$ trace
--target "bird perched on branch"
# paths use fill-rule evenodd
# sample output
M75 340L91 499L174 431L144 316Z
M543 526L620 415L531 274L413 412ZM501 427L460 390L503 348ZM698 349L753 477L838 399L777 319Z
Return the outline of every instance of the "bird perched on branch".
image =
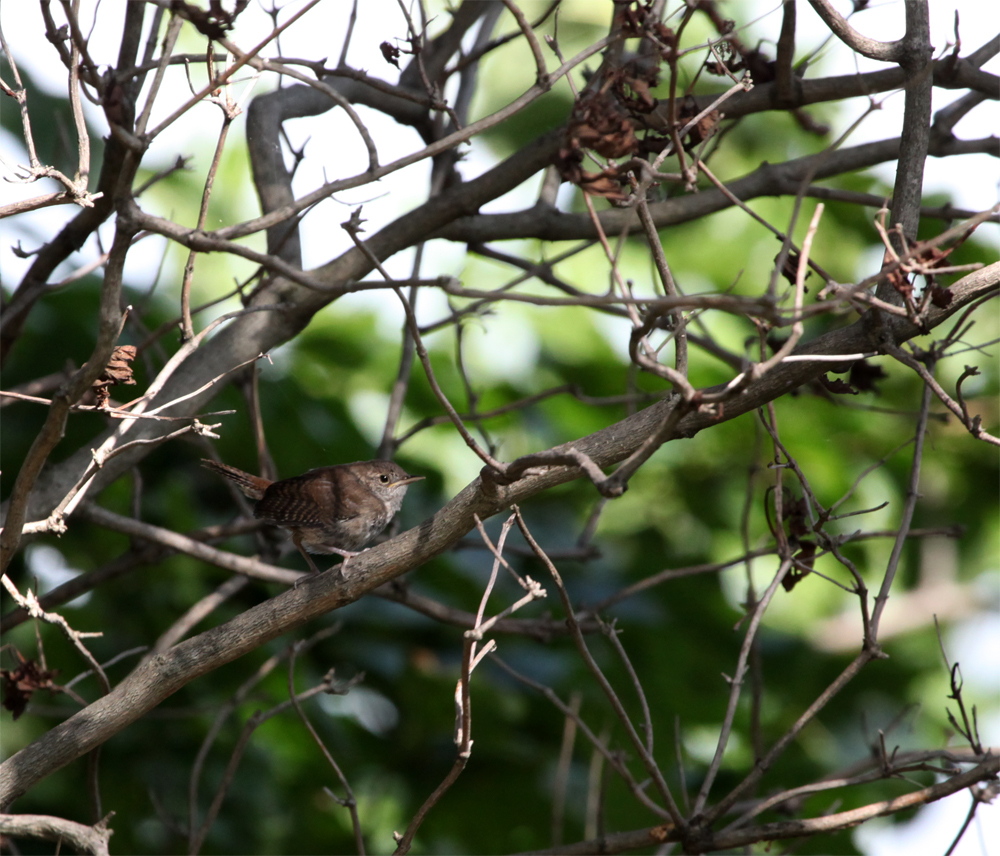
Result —
M296 477L274 481L256 476L225 464L203 459L201 465L231 481L249 498L256 501L253 511L254 517L288 530L295 545L313 572L319 571L309 554L337 554L344 557L345 563L382 532L399 510L408 486L425 477L408 475L401 467L391 461L375 460L316 468Z

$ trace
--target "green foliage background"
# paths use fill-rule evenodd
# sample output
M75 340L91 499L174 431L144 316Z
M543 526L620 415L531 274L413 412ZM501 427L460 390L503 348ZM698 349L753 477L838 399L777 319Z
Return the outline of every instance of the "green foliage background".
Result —
M297 638L336 622L341 629L300 660L295 685L304 690L332 667L344 680L364 671L363 685L394 704L399 723L378 735L324 700L305 707L355 789L370 852L392 852L393 838L453 764L453 698L462 633L371 596L299 631ZM772 449L755 416L748 415L663 447L604 512L596 535L597 559L558 563L574 600L591 604L663 568L729 560L740 553L743 514L750 548L770 541L763 510ZM679 788L673 747L675 717L681 731L687 788L694 794L710 759L742 636L738 629L748 570L736 565L718 575L688 577L657 586L608 610L644 686L653 715L658 759ZM323 464L368 458L399 356L399 338L387 335L377 309L336 302L260 371L260 397L269 443L283 477ZM552 706L487 662L473 675L473 757L459 782L430 814L413 847L419 853L509 852L549 845L552 784L564 721ZM216 713L259 665L294 641L286 637L190 685L102 747L102 807L114 811L114 853L173 853L182 849L190 764ZM910 447L890 453L912 434L920 387L913 375L882 359L887 375L877 394L835 398L808 388L775 404L782 436L826 506L844 494L863 471L890 455L841 510L884 509L842 522L844 531L897 525L911 459ZM881 728L891 749L948 744L947 679L932 626L921 628L886 640L889 660L873 663L809 726L767 779L773 789L809 782L864 756ZM340 786L293 713L272 718L255 733L203 853L351 852L348 814L321 791ZM659 380L632 376L622 353L627 334L622 322L597 323L589 310L506 305L464 327L472 355L485 365L511 341L538 348L530 373L482 372L471 376L484 410L560 384L575 384L590 396L618 396L630 387L661 392ZM916 527L966 526L955 556L958 584L996 589L998 535L996 454L948 419L932 423ZM850 608L849 597L817 575L776 598L761 633L763 739L771 745L847 664L854 654L820 651L810 634L820 622ZM185 609L226 580L228 573L181 555L119 578L61 611L76 629L104 631L90 646L100 661L153 642ZM739 212L729 211L663 231L664 247L678 281L694 290L760 291L779 247L770 234ZM91 275L44 298L3 369L4 389L83 360L90 352L100 279ZM179 531L225 521L234 513L224 485L196 465L204 451L191 442L173 442L151 453L141 464L143 520ZM563 700L579 692L584 719L624 749L622 730L565 636L547 641L499 637L499 655L516 669L553 687ZM487 423L504 459L582 436L627 415L626 405L593 407L564 394ZM412 526L439 508L476 468L450 426L425 430L401 448L401 465L429 477L407 496L401 525ZM736 178L760 164L818 150L830 141L806 136L787 116L752 116L727 137L713 161L716 174ZM870 209L830 202L814 250L815 259L843 282L871 272L859 268L877 242ZM412 588L452 606L474 611L490 568L489 554L473 547L440 557L410 575ZM522 509L540 543L553 550L572 547L598 497L583 481L549 491ZM279 667L240 704L207 755L198 803L202 817L246 718L287 699L287 670ZM15 808L89 822L82 760L34 788ZM75 521L65 536L38 541L58 550L70 568L89 573L128 549L127 538ZM485 137L497 156L507 155L568 115L568 95L555 91ZM523 89L532 67L518 41L488 60L478 108L484 115ZM46 411L18 403L3 410L2 491L5 497ZM20 721L3 720L3 752L10 755L76 709L68 698L42 696ZM222 419L221 459L254 471L253 440L241 396L227 387L212 405L240 412ZM997 426L997 365L994 347L985 355L971 352L939 366L949 388L966 362L980 365L971 406ZM128 296L150 331L177 316L172 283L184 256L172 247L157 291L134 288ZM222 166L227 194L215 195L213 217L237 221L251 192L244 151L237 141ZM199 153L192 172L176 173L149 192L160 210L192 211L200 194L204 159ZM746 693L715 794L735 784L754 762ZM582 837L589 749L578 737L569 785L564 841ZM608 778L603 823L609 832L654 823L614 777ZM248 269L227 256L200 257L194 301L211 300ZM892 781L808 799L806 816L904 793L911 785ZM465 405L453 332L430 337L434 367L450 400ZM607 265L598 247L557 266L563 278L595 294L607 288ZM846 548L875 589L892 542L883 537ZM81 671L81 661L59 634L43 629L45 655L63 683ZM619 662L604 639L592 637L592 649L635 717L640 708ZM441 412L418 368L406 402L406 425ZM206 624L216 625L280 590L254 582L214 613ZM727 316L706 319L723 345L740 352L755 333L747 322ZM461 278L489 289L512 275L494 261L468 256ZM75 414L52 463L98 434L101 418ZM635 237L624 250L623 272L641 283L653 275L644 242ZM729 380L729 368L694 349L691 379L698 386ZM595 25L569 20L560 35L568 55L600 34ZM906 547L899 592L920 585L921 542ZM801 843L800 853L855 852L847 833ZM132 487L124 478L98 498L102 505L127 515ZM790 200L766 198L752 207L777 225L788 223ZM972 241L954 255L957 264L995 259L986 241ZM163 359L151 348L136 362L139 395ZM4 637L27 657L35 652L34 628L26 623ZM996 313L981 313L970 343L998 336ZM886 195L891 189L858 174L836 186ZM777 561L764 558L750 569L758 594L766 587ZM30 546L11 569L21 588L31 584ZM489 608L502 610L519 592L503 577ZM35 122L43 153L59 143L55 123ZM549 598L520 615L562 614L551 584ZM982 722L997 717L997 698L975 696ZM512 559L520 571L547 582L538 562ZM137 661L133 654L107 669L119 681ZM248 536L226 546L244 554L257 549ZM817 569L846 583L835 563L821 560ZM75 688L90 700L99 690L90 677ZM2 126L19 135L17 114L6 109ZM567 247L556 243L536 251L551 258ZM52 98L46 112L66 114L65 104ZM22 852L50 852L25 841Z

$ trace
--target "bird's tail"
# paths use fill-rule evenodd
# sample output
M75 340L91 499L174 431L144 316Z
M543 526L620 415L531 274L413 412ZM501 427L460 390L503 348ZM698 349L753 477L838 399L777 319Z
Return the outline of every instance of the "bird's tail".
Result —
M205 459L201 459L202 466L222 476L236 484L243 493L249 498L256 500L262 499L265 491L273 482L267 479L250 474L232 466Z

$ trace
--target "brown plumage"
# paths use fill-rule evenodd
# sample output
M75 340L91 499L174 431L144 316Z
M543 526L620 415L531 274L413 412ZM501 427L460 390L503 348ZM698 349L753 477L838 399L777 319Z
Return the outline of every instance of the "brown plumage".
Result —
M377 460L317 468L299 476L272 482L225 464L203 459L202 465L230 480L249 498L256 500L253 512L255 517L288 530L295 545L314 572L319 572L309 553L342 555L346 560L352 557L384 529L399 510L409 484L424 478L410 476L395 463Z

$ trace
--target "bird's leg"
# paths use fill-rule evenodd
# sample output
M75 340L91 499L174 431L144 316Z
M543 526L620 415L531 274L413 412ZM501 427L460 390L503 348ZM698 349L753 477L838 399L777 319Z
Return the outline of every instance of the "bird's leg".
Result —
M364 551L350 551L327 545L325 549L343 557L343 561L337 568L339 573L343 576L349 561Z
M306 561L310 568L311 573L316 574L320 573L320 571L307 551L303 548L301 544L296 543L297 548Z
M302 543L301 538L298 532L293 532L292 537L293 543L305 559L312 572L307 576L318 575L320 571ZM328 546L326 549L343 557L343 561L337 570L342 575L349 560L359 554L359 552L348 551L336 547ZM299 577L292 587L297 588L298 584L306 577Z
M360 553L365 551L349 551L334 547L326 547L331 552L337 554L343 557L345 561L360 555Z
M298 532L292 532L292 539L293 543L304 558L312 571L308 576L316 575L320 573L318 568L304 547L301 542L301 538ZM297 579L293 585L293 588L297 588L299 583L306 577L304 576Z

